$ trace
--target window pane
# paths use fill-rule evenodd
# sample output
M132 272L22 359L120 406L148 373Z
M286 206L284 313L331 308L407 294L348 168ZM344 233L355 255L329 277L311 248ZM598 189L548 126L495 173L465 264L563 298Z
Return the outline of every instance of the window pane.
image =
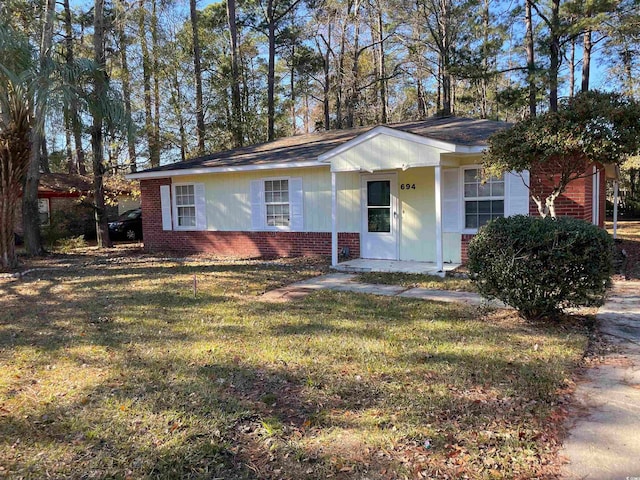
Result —
M492 212L494 215L503 216L504 214L504 201L501 200L491 201L492 206L491 207Z
M491 184L491 195L494 196L503 196L504 194L504 182L497 182Z
M466 214L477 213L478 209L478 202L476 201L469 201L465 202L465 212Z
M288 191L283 191L280 193L281 197L281 201L287 203L285 202L289 202L289 195Z
M390 181L385 180L383 181L371 181L367 182L367 200L369 206L390 206Z
M478 227L478 218L476 214L473 214L469 215L469 214L465 216L465 228L474 229Z
M480 214L478 217L478 226L482 226L488 223L491 219L491 215L489 214Z
M478 204L478 212L481 213L491 213L491 201L479 201Z
M368 211L368 232L391 232L390 223L390 208L369 208Z
M464 170L464 182L467 183L474 183L479 181L479 170L477 169L468 169Z
M196 225L195 214L195 207L178 207L177 212L178 210L178 226L193 227Z
M491 186L488 182L483 184L478 184L478 196L481 197L487 197L491 195Z
M478 184L476 183L465 183L464 188L464 196L467 197L477 197L478 195Z
M280 190L284 191L288 191L288 180L281 180L280 183Z

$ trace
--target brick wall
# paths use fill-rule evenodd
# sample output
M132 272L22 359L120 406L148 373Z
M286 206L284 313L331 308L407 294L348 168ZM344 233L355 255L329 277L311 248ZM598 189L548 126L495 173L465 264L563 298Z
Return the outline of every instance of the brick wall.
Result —
M591 222L593 221L593 185L594 177L590 174L592 171L592 166L588 166L588 176L571 182L567 186L565 192L555 200L556 216L569 216ZM603 166L598 164L597 167L601 170L600 177L600 185L599 192L600 196L599 215L599 226L604 227L606 189L606 178ZM551 184L544 176L539 175L540 184L532 183L532 191L539 192L544 195L551 190ZM532 200L530 203L530 215L537 216L539 215L537 207Z
M147 251L164 251L182 253L207 253L226 256L251 257L261 257L265 258L276 257L323 255L331 255L331 232L296 232L278 231L270 232L234 231L162 231L162 216L160 198L160 185L171 185L171 179L141 180L141 196L142 200L144 244ZM359 233L338 233L338 250L345 246L349 247L351 257L358 257L360 249Z

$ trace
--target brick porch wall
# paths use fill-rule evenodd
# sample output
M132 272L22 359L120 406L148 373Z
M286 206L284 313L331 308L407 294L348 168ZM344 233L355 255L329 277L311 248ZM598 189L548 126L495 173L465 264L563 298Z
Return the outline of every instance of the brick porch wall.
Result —
M274 258L281 257L323 255L331 255L331 232L237 231L162 231L162 216L160 198L160 185L171 185L171 179L141 180L144 243L146 251L165 251L183 253L206 253L225 256ZM349 247L351 257L358 257L360 250L360 239L358 233L338 233L338 249Z

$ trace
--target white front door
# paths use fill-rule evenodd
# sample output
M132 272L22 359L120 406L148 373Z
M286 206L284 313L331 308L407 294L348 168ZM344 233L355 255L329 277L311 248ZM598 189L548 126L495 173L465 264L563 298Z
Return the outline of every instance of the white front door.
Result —
M397 209L397 174L381 174L379 175L363 175L361 181L362 215L361 238L361 258L398 260L397 228L398 220Z

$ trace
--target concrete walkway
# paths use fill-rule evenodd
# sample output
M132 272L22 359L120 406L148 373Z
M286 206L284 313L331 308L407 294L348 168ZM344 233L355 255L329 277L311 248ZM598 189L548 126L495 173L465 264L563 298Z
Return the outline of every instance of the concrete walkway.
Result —
M572 428L561 454L571 461L565 468L564 479L613 480L640 479L640 281L616 282L610 298L597 315L603 332L609 342L615 345L616 354L607 355L604 363L588 371L584 382L577 387L575 396L580 405L588 408L586 416L579 418Z
M389 296L394 296L442 302L452 302L473 305L488 304L485 300L477 293L440 290L434 290L422 288L408 288L396 285L374 284L359 283L354 281L356 274L336 273L331 273L299 282L265 293L262 297L262 301L279 302L284 302L302 298L317 290L323 289Z

